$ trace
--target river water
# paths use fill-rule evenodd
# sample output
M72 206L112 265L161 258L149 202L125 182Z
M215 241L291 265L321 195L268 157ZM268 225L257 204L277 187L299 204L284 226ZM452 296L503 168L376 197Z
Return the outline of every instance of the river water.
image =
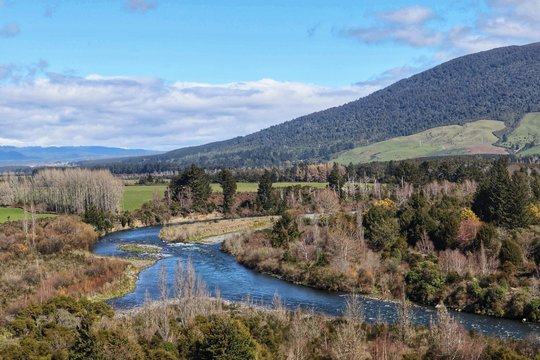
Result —
M237 263L233 257L220 251L220 244L175 244L162 242L159 238L160 227L149 227L113 233L102 238L93 249L95 254L105 256L134 256L117 249L119 244L143 244L156 245L162 248L162 258L153 265L141 272L134 291L122 297L108 301L115 309L128 309L143 305L146 295L155 300L160 297L159 278L162 265L167 270L168 282L171 290L178 260L187 261L190 257L196 271L208 286L212 293L218 288L223 299L231 301L245 301L249 298L257 305L270 305L276 292L281 297L284 304L288 309L304 308L331 315L340 315L345 307L346 295L322 291L289 283L248 269ZM522 339L532 336L540 336L540 325L465 313L451 312L466 329L492 336ZM392 323L396 320L396 306L393 302L362 298L365 317L370 322L380 321ZM427 326L436 315L436 309L428 307L413 306L414 323Z

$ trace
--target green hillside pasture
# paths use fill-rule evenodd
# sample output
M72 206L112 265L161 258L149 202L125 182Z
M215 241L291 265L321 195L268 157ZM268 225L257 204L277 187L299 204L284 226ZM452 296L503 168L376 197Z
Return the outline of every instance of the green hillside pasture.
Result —
M166 185L135 185L131 186L125 186L122 203L124 210L131 211L138 209L145 203L152 200L154 195L163 196L167 187ZM298 185L303 186L310 186L316 188L324 188L328 185L326 183L306 182L279 182L272 185L276 188L279 188ZM258 183L251 183L239 182L237 185L237 192L256 192L258 188ZM211 184L212 190L214 192L222 193L222 189L220 184Z
M469 154L503 154L507 153L506 149L492 145L499 139L492 133L504 129L504 122L491 120L480 120L462 125L456 125L437 127L413 135L395 138L365 146L355 148L341 154L335 161L343 164L354 163L362 163L380 161L400 160L423 157L443 156Z
M517 128L508 135L507 140L502 144L505 146L519 152L522 155L529 155L540 154L540 131L540 113L536 112L537 113L530 113L525 115L520 122ZM528 144L528 148L524 149ZM534 144L534 146L530 145Z
M24 212L22 209L18 208L0 208L0 223L4 223L8 221L14 221L23 220L24 218ZM40 218L53 217L57 215L49 214L37 214L37 217ZM28 219L30 219L30 214L28 214Z

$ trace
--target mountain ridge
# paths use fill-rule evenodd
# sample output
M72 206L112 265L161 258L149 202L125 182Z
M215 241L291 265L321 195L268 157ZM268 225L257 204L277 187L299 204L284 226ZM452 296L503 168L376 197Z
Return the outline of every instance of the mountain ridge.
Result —
M444 63L400 81L360 99L335 107L317 112L284 122L245 136L208 144L174 150L157 156L149 156L113 161L128 164L159 162L184 166L194 163L207 167L233 167L272 166L301 161L328 161L334 158L341 152L352 148L401 136L407 136L439 126L460 125L478 120L489 119L502 121L507 125L504 131L510 131L527 112L540 111L540 42L527 45L503 47L463 56Z
M141 149L129 149L101 146L35 146L19 147L18 146L0 146L0 166L27 165L35 165L35 166L86 160L95 159L104 159L113 157L151 155L158 154L160 152Z

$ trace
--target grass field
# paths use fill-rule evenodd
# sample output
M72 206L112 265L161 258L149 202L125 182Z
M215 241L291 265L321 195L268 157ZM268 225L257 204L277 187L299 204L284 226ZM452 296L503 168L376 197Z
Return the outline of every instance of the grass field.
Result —
M363 163L377 161L402 160L406 159L424 157L467 154L501 154L506 153L505 149L492 145L499 139L492 133L506 127L502 121L481 120L461 126L457 125L445 126L435 128L409 136L399 137L365 146L355 148L341 154L335 161L343 164L354 163Z
M0 208L0 223L3 223L9 221L14 221L23 220L24 216L24 212L22 209L18 208ZM51 214L37 214L37 217L39 218L52 217L56 215ZM30 214L28 214L28 219L30 219Z
M160 197L163 196L166 189L166 185L137 185L133 186L125 186L124 191L122 205L124 210L128 211L132 211L138 209L145 203L151 200L155 194L159 195Z
M132 186L126 186L124 190L123 201L123 210L132 211L138 209L146 202L150 201L155 194L156 194L162 197L166 189L166 185L136 185ZM280 182L272 184L275 188L286 187L295 185L310 186L317 188L325 188L327 184L325 183L303 182ZM256 192L258 187L258 183L245 183L239 182L237 185L237 192ZM214 192L223 192L220 184L211 184L212 190Z
M507 140L503 145L513 149L523 155L532 155L540 153L540 129L540 113L529 113L524 116L517 128L508 135ZM526 145L534 142L535 146L531 147L524 150L523 149Z
M304 182L278 182L273 184L273 188L280 188L299 185L302 186L310 186L316 188L324 188L328 185L326 183ZM239 182L237 185L237 192L257 192L258 187L258 183L252 183ZM222 192L221 184L211 184L213 192Z

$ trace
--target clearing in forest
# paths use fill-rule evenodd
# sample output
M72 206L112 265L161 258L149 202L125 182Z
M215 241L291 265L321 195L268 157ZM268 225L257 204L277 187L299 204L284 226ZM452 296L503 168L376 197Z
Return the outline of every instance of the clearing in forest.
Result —
M480 120L462 125L452 125L433 128L413 135L398 137L369 145L355 148L341 154L335 161L343 164L354 163L364 163L368 162L398 160L427 157L472 154L505 154L508 150L493 145L499 140L493 133L506 127L502 121L486 120Z

